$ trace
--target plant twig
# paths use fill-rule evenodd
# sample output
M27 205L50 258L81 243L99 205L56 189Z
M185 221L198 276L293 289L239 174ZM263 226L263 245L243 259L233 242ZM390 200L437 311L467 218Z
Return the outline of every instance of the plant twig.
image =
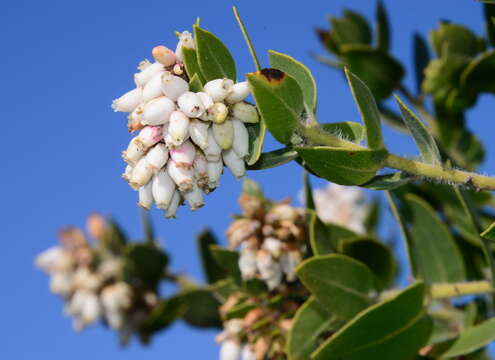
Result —
M493 293L494 289L489 281L476 281L474 282L456 283L434 284L430 286L429 291L431 297L436 299L441 298L449 298L468 295L472 295L489 293Z

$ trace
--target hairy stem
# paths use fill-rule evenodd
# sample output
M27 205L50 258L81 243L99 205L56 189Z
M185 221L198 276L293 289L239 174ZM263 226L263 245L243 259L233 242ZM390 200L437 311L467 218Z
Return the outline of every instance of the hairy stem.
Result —
M474 282L456 283L434 284L430 286L429 291L432 298L448 298L469 295L481 294L494 292L494 289L489 281L476 281Z

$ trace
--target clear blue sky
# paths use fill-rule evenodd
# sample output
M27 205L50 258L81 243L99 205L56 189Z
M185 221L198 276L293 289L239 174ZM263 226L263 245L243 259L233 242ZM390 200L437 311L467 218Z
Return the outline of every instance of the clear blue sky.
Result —
M55 243L57 229L64 224L83 225L86 214L95 210L115 216L134 238L141 235L135 194L119 176L124 166L119 155L128 140L125 116L110 111L111 100L131 88L136 64L149 54L150 48L159 44L176 45L174 31L188 29L199 15L204 27L218 35L228 46L236 59L240 77L254 69L231 10L232 1L71 1L63 0L33 1L18 0L3 2L0 13L1 75L0 98L3 128L2 143L4 152L1 221L0 231L3 248L0 254L0 268L3 278L0 294L0 358L5 359L101 359L108 357L123 359L216 359L218 350L213 341L214 332L200 332L181 324L158 336L150 347L144 348L135 343L123 352L118 348L114 334L98 325L80 334L72 333L70 321L62 315L61 301L48 292L48 278L32 265L36 254ZM326 26L326 14L340 14L343 7L357 8L370 17L374 11L374 2L360 0L308 1L265 1L237 1L239 9L262 60L266 65L266 50L271 49L287 53L304 62L312 69L319 86L319 118L325 121L358 120L358 115L342 76L315 62L309 55L309 51L322 51L313 33L314 26ZM154 222L162 240L174 256L173 267L179 271L187 271L197 278L201 276L195 251L194 234L208 224L221 234L229 222L229 214L237 211L236 200L240 186L228 173L222 179L222 186L207 198L207 206L193 214L183 208L178 221L164 221L158 212L153 211ZM480 34L483 30L480 5L475 0L420 0L412 2L387 0L386 5L390 13L393 27L393 52L409 65L411 57L411 34L413 30L428 31L442 18L468 24ZM296 197L301 185L301 171L296 165L287 165L274 170L251 174L273 198ZM476 110L472 112L469 126L479 131L490 152L484 171L495 174L493 137L493 97L484 97ZM391 147L402 154L414 152L414 147L406 138L387 131L386 137ZM266 147L271 148L275 145L271 140ZM406 80L412 84L411 73Z

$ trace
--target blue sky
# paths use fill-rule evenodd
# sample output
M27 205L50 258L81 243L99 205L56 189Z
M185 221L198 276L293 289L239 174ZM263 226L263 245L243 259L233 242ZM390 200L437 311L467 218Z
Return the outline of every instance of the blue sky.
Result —
M341 75L315 62L308 52L322 51L313 33L314 26L326 26L326 14L340 14L343 7L357 8L369 17L374 13L374 1L345 0L296 2L292 1L154 1L29 1L17 0L3 3L0 14L1 76L0 99L2 105L4 158L0 233L4 248L0 255L0 271L4 275L0 299L2 314L0 330L0 353L4 359L78 359L114 357L121 359L216 359L218 350L212 339L216 332L200 332L181 324L158 336L149 348L133 344L126 350L119 350L114 334L98 325L80 334L72 332L69 320L61 315L61 301L48 292L48 278L32 266L35 254L56 243L57 228L67 224L82 226L86 215L95 210L115 217L134 239L141 234L135 194L119 176L124 166L119 155L128 140L125 115L110 111L111 100L131 88L136 64L147 56L153 46L160 44L175 46L174 30L187 30L199 15L204 27L218 35L228 46L236 59L239 77L254 69L231 10L231 5L237 5L263 63L266 64L266 50L272 49L292 55L311 68L319 86L319 118L323 121L339 121L358 120L358 113ZM200 280L199 264L195 252L194 235L207 225L221 235L230 220L229 214L237 211L237 197L240 186L228 173L222 177L222 186L207 198L207 206L193 214L182 208L177 221L164 221L156 210L152 214L160 238L173 255L173 268L178 271L187 271ZM417 29L424 34L442 18L466 24L481 33L483 29L480 5L474 0L398 1L387 0L385 4L389 11L393 28L393 52L410 67L411 61L411 33ZM249 174L263 185L272 198L296 197L301 185L301 170L291 164L273 170ZM484 171L495 175L493 132L493 97L483 97L477 108L470 113L469 126L478 132L487 145L489 155ZM389 146L400 154L416 154L410 139L387 130L386 137ZM266 145L268 150L276 145L270 140ZM412 86L412 75L408 74L407 83Z

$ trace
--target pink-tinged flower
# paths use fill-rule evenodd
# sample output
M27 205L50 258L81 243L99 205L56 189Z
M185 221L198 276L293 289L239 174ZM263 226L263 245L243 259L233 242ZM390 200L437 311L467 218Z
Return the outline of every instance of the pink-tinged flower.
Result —
M180 145L176 147L170 149L170 156L179 168L180 167L191 168L194 162L196 155L196 150L195 146L190 142L192 141L187 140Z
M243 122L235 118L231 120L233 125L234 137L232 146L234 151L239 158L243 158L249 154L249 134L247 129Z
M166 169L162 169L154 176L151 182L152 184L152 195L157 207L161 209L167 209L169 206L176 188L175 181L171 178Z
M167 71L162 74L161 80L161 89L164 95L176 102L178 98L189 90L189 84L185 80L180 77L176 76L171 73Z
M151 182L148 182L148 183L141 187L140 187L138 191L139 197L138 205L143 208L147 210L149 210L151 207L153 203L153 198L152 191Z
M216 141L222 150L231 149L234 138L234 130L232 120L228 120L222 123L213 123L212 128L213 134Z
M248 84L246 80L243 82L235 83L232 87L232 89L230 93L225 99L225 101L229 104L234 104L242 101L250 95L250 89Z
M161 46L157 46L152 49L152 55L156 61L160 63L166 67L168 67L172 65L176 62L176 56L174 52L168 48L160 45Z
M243 159L238 156L232 148L222 152L222 158L225 164L236 178L238 179L242 178L245 174L246 170L245 169L245 163Z
M193 180L194 172L192 168L178 167L176 163L171 159L167 162L167 171L170 176L174 181L178 187L180 191L184 192L191 191L193 186Z
M162 127L158 126L147 126L143 128L135 139L136 145L140 147L141 149L146 150L158 142L162 140Z
M144 108L143 117L142 123L146 125L161 125L167 123L169 120L170 116L175 109L175 105L173 101L168 98L164 96L162 96L152 100L145 104Z
M131 112L142 102L142 98L143 92L141 88L136 88L119 97L121 98L115 99L112 103L112 109L116 112Z
M170 140L172 146L179 146L186 140L189 135L189 127L190 121L188 117L181 111L176 110L171 113L168 129L168 135L167 140Z
M178 107L183 113L189 117L196 118L200 117L204 113L205 109L204 106L199 97L196 93L188 91L178 97L177 101Z
M204 91L212 98L213 102L221 102L232 92L234 83L232 80L226 78L222 79L218 79L212 80L208 82L204 85Z

